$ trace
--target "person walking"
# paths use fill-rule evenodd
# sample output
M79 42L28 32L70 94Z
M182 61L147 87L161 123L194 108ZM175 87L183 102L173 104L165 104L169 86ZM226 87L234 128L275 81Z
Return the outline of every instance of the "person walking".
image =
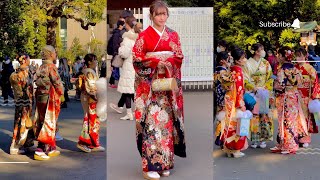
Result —
M43 59L42 64L39 68L36 73L36 82L37 88L35 94L36 99L35 128L35 135L38 141L38 147L35 152L34 157L37 160L47 160L51 157L57 156L61 153L56 148L56 142L55 138L57 121L60 111L60 98L63 94L63 86L56 65L55 66L57 57L56 53L55 48L47 44L42 50L41 54Z
M122 107L126 104L127 113L126 116L119 118L122 120L133 120L133 116L131 108L131 103L134 99L134 94L135 90L134 89L135 71L132 62L133 60L132 49L140 31L140 29L136 26L137 22L135 17L131 16L126 18L126 23L125 24L127 32L123 34L123 41L120 46L118 54L120 55L120 57L124 59L120 79L118 84L118 88L117 90L121 93L122 93L121 97L118 103L118 105L112 104L111 102L110 107L119 113L122 113Z
M179 37L177 32L169 28L165 25L169 15L168 5L162 1L156 0L150 6L150 18L152 22L152 26L150 26L144 31L140 33L138 38L135 43L133 50L133 62L136 73L135 84L136 93L135 94L135 110L136 128L137 146L141 156L143 174L143 178L155 180L160 179L160 176L170 176L170 171L174 166L174 155L182 157L186 157L186 150L184 124L183 101L183 95L181 83L181 65L184 57L181 48ZM162 89L161 84L152 86L152 84L163 78L173 78L163 80L172 80L177 82L177 87L173 86L168 89Z

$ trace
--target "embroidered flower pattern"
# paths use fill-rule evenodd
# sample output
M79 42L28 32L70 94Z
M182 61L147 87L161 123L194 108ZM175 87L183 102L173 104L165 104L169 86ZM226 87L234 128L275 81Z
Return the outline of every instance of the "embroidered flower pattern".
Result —
M137 142L142 158L142 165L143 171L161 171L169 169L173 167L175 153L180 156L185 157L184 127L183 124L183 103L181 83L179 85L179 92L173 92L166 91L160 92L153 92L151 89L151 84L158 69L152 67L151 73L147 76L142 76L141 74L137 74L135 80L135 86L136 92L135 101L136 111L135 109ZM171 65L167 71L171 73L174 78L180 81L181 75L181 71L180 67L176 66L176 62L182 62L182 54L180 44L176 41L178 38L176 32L170 32L168 28L164 33L157 47L157 51L169 51L174 52L170 55L156 56L151 59L147 51L152 51L157 43L158 39L150 36L154 30L149 28L141 33L133 49L133 53L136 61L150 61L150 65L154 65L153 63L160 60ZM146 68L148 64L142 63L139 65L135 62L134 65L136 72L140 72ZM177 52L181 52L181 55L177 56ZM175 152L175 147L180 150Z

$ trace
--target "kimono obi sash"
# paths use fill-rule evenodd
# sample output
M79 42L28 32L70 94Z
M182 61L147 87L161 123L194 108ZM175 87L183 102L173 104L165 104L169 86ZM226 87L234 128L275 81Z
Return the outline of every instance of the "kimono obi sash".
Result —
M158 51L156 52L147 52L146 54L146 58L152 58L152 57L160 59L162 61L164 61L170 57L174 55L175 54L171 51Z
M251 77L256 87L264 87L266 82L266 78L267 74L259 71L257 72L256 73L251 75Z
M286 85L285 90L294 91L298 90L297 89L297 87L295 86L287 86Z

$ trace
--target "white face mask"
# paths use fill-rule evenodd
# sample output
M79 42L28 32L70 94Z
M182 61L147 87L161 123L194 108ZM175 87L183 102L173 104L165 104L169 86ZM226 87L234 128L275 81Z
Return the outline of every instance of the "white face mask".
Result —
M10 59L9 59L5 61L5 64L9 64L10 63Z
M266 52L263 50L260 55L262 59L263 58L266 56Z
M220 47L216 47L218 48L216 49L219 54L221 51Z

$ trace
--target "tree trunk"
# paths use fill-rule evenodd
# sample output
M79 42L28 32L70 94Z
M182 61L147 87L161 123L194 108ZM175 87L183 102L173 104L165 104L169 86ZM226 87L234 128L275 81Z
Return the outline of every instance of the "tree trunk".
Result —
M46 38L47 45L52 45L50 46L56 47L56 28L58 24L58 20L57 18L53 18L53 19L47 21L47 40Z

